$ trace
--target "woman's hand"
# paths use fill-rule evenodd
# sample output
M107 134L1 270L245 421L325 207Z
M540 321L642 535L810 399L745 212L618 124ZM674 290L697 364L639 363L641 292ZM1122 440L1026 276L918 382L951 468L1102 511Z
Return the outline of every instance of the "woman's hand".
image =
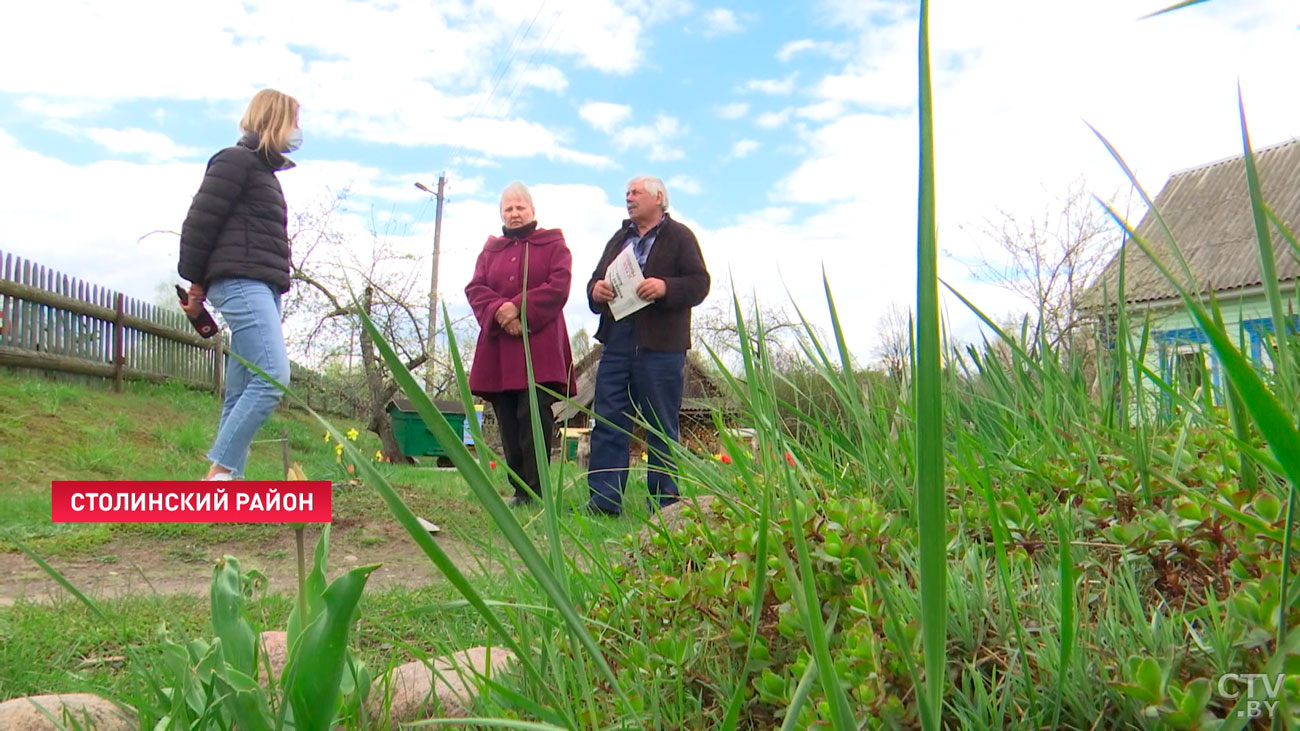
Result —
M522 323L519 319L515 319L505 324L504 328L507 334L511 336L518 337L522 336Z
M511 302L506 302L498 308L495 314L495 318L497 322L501 327L506 328L509 322L518 320L520 313L518 307Z
M203 312L203 306L206 296L205 289L200 285L192 282L187 293L187 301L182 307L183 311L191 318L197 318Z

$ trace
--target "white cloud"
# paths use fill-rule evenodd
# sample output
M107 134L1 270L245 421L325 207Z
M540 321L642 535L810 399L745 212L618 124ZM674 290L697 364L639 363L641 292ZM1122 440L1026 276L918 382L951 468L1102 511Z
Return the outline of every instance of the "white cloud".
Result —
M761 146L759 142L751 139L742 139L733 144L729 157L736 159L743 158L755 151Z
M604 102L586 102L579 110L579 116L586 121L594 128L608 134L613 134L617 126L621 124L630 118L632 110L630 106L620 104Z
M1160 3L1136 9L1130 1L1106 0L1079 8L1021 0L1003 0L994 7L959 5L933 16L935 128L941 275L990 314L999 315L1024 308L1004 292L972 281L963 261L981 244L969 227L1002 208L1041 215L1041 204L1081 174L1104 197L1123 186L1123 175L1082 121L1092 122L1116 144L1154 195L1171 171L1240 153L1235 80L1241 77L1255 144L1261 145L1296 136L1300 101L1274 91L1288 86L1287 74L1300 63L1300 49L1293 42L1298 13L1295 4L1267 0L1248 9L1221 3L1140 23L1135 18ZM796 110L797 117L817 123L794 137L807 147L795 169L775 184L769 200L816 206L816 215L795 220L788 234L802 256L782 259L781 276L788 282L816 278L812 262L835 261L829 272L833 288L851 271L855 280L835 288L840 308L866 314L845 324L855 349L869 350L876 319L890 301L914 304L917 119L914 108L916 72L914 3L872 3L879 13L873 23L860 22L855 54L840 68L825 73L811 89L820 102ZM969 341L979 329L962 304L946 302L953 332ZM1133 78L1134 69L1164 68L1159 85L1115 82ZM830 0L826 6L842 6L847 23L862 3ZM764 245L755 238L735 267L753 264L749 254ZM1101 52L1091 40L1100 37L1124 53ZM759 118L775 124L784 111ZM753 233L736 233L734 246Z
M112 153L124 155L143 155L152 160L164 161L195 156L201 152L195 148L179 145L163 133L135 128L123 129L92 128L85 131L88 137Z
M802 107L796 110L796 114L801 118L817 121L828 121L839 117L844 114L844 105L837 100L828 100L819 103Z
M795 89L797 74L793 73L782 79L758 79L750 80L744 85L743 90L778 96L790 95Z
M748 113L750 104L741 102L735 102L723 105L717 108L717 115L724 119L738 119L743 117Z
M735 13L731 10L723 8L715 8L705 13L703 19L705 26L705 35L710 36L718 36L736 33L742 31L742 26Z
M25 112L44 117L56 119L69 119L82 117L101 112L108 108L108 104L104 102L79 99L54 101L40 97L30 96L19 100L18 107Z
M675 118L660 113L653 123L626 128L613 138L618 149L643 148L647 150L648 159L652 161L666 161L684 158L684 152L670 145L671 141L684 135L689 130Z
M236 119L253 91L268 84L291 92L303 103L304 126L319 134L407 144L442 144L484 151L493 143L478 134L480 116L510 119L527 93L560 93L569 81L549 59L567 58L607 73L629 74L643 63L648 28L681 10L671 2L666 9L624 9L614 0L552 0L539 15L536 4L522 0L469 4L370 3L324 0L305 13L293 4L263 4L218 0L190 10L138 0L117 3L55 0L33 5L21 24L0 30L0 67L25 69L0 78L0 91L28 96L25 111L63 118L82 116L101 105L128 100L203 101ZM606 165L598 156L567 148L553 133L543 144L511 155L542 155L544 149L561 149L552 159ZM51 56L52 45L21 27L60 27L59 49L76 49L77 62Z
M568 80L561 70L554 66L548 65L527 68L519 74L515 81L514 89L520 86L529 86L553 92L561 92L568 88Z
M774 129L784 125L788 122L794 110L793 108L788 107L782 110L774 112L766 112L758 116L754 122L758 126L767 129Z
M494 160L488 158L472 156L457 156L453 158L453 164L475 167L500 167L500 163Z
M844 44L834 43L827 41L816 41L809 39L800 39L785 43L777 52L775 57L782 62L788 62L795 56L810 52L823 54L835 58L844 58L849 51Z
M689 175L683 174L678 174L668 179L665 183L670 191L684 193L688 195L699 195L702 191L702 187L698 180Z

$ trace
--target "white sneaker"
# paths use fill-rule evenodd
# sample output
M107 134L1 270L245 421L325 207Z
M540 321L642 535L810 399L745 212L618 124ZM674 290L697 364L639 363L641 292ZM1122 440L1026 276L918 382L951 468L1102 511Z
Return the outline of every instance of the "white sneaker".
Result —
M225 473L218 473L210 477L204 478L204 481L233 481L233 474L227 472Z

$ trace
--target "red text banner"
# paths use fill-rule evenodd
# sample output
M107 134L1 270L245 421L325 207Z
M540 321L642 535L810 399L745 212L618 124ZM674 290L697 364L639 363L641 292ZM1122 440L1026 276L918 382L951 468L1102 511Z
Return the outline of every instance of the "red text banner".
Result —
M332 518L332 483L328 481L54 481L52 485L52 520L56 523L205 523L228 522L255 523L330 522Z

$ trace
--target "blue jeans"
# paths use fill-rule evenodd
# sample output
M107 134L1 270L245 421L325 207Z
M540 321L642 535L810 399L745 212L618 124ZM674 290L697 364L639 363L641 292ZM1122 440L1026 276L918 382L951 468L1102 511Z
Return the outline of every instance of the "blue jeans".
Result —
M272 378L287 385L290 377L290 369L281 322L281 295L265 282L244 278L226 278L210 283L206 299L220 312L231 332L230 351L258 367ZM209 460L229 470L237 477L242 476L251 444L258 431L280 401L282 393L275 385L253 372L232 356L226 360L225 398L216 438L208 456Z
M671 474L675 469L668 443L679 439L679 414L683 395L685 352L646 351L636 345L634 322L617 323L604 344L596 379L593 408L598 418L591 435L588 482L591 494L590 507L608 513L620 513L628 473L630 438L634 408L653 429L647 433L649 465L647 483L649 494L662 505L674 502L680 493Z

